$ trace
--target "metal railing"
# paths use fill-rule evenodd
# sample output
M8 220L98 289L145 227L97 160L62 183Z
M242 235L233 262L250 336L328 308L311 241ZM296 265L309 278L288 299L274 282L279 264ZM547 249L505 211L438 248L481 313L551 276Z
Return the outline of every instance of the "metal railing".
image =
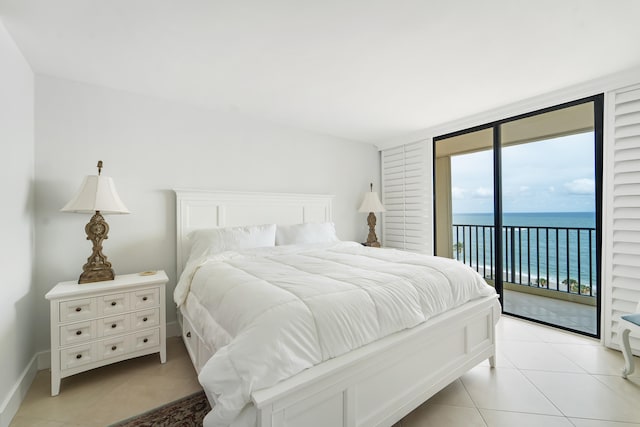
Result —
M503 246L503 280L510 283L592 297L597 294L595 238L595 228L566 227L514 226L503 226L501 235ZM495 278L494 242L496 237L494 227L489 225L453 224L453 257L458 260L472 267L490 281Z

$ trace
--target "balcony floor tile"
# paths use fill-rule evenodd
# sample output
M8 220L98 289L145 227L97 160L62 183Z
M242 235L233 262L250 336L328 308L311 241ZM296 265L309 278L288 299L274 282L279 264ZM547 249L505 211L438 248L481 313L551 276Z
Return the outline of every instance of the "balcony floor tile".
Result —
M504 290L504 311L511 314L528 317L532 319L595 335L597 330L597 314L596 307L588 305L552 298L554 291L549 291L550 297L541 296L510 290Z

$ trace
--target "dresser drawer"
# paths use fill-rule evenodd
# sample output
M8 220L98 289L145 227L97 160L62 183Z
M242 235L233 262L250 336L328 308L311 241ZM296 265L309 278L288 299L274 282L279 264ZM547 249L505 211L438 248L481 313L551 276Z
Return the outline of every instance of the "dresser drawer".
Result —
M86 322L81 322L70 324L60 326L60 346L65 346L79 344L83 342L88 341L97 337L96 321L84 321Z
M154 330L143 331L132 335L132 351L137 351L142 350L146 348L158 346L160 341L159 342L160 333L159 329L152 329Z
M88 298L84 299L79 299L59 302L59 319L61 323L91 319L97 315L97 306L95 298Z
M71 369L94 362L98 359L97 348L95 343L88 343L82 345L60 350L60 362L62 370Z
M155 307L159 306L159 288L151 288L149 289L139 290L130 293L132 300L132 309L137 310L147 308Z
M182 337L186 348L192 361L198 372L200 372L201 366L199 362L199 358L200 350L199 351L200 342L197 336L194 331L194 329L189 321L186 317L182 317Z
M121 356L126 354L131 351L131 336L120 336L104 340L98 343L98 350L100 359L106 359Z
M159 307L154 309L131 313L132 319L132 329L134 330L146 328L155 326L159 325Z
M130 321L130 315L126 314L127 315L122 315L99 319L97 320L98 334L101 337L106 337L116 335L120 335L125 333L131 330Z
M160 270L153 275L137 274L118 275L111 281L103 281L87 284L80 284L75 280L60 282L45 295L50 302L51 370L51 396L59 394L62 379L99 367L147 354L159 353L161 363L166 363L166 285L168 278L164 271Z
M129 301L130 293L122 293L120 294L113 294L102 296L97 298L98 306L99 310L102 315L113 315L124 312L129 310Z

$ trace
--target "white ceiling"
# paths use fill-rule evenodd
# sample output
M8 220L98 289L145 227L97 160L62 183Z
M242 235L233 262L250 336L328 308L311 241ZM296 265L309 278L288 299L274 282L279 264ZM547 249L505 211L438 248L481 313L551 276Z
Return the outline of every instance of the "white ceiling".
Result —
M0 17L36 73L50 75L225 110L343 138L374 143L640 65L640 0L297 0L0 0Z

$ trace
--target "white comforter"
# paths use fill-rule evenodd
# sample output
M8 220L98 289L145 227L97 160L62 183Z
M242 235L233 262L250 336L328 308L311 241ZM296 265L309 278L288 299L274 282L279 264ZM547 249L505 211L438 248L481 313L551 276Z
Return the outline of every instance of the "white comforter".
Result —
M330 244L307 246L286 246L241 252L227 252L208 259L195 260L188 265L175 291L174 298L179 305L184 303L192 318L197 318L208 345L217 350L201 371L199 379L209 399L216 404L205 420L206 426L226 426L232 423L249 403L252 392L275 384L325 360L335 357L395 332L418 325L431 317L476 298L496 293L475 271L454 260L385 249L368 248L353 242L339 242Z

